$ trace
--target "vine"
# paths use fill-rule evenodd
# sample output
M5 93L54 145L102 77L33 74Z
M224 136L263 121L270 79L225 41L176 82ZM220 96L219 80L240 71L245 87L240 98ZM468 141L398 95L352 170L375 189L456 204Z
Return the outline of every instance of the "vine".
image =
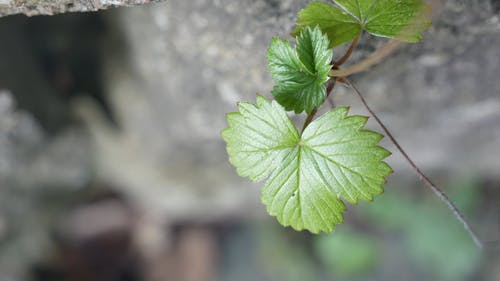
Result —
M262 190L261 199L270 215L276 216L280 223L298 230L308 230L313 233L333 231L335 225L343 222L344 201L355 205L359 200L372 201L374 196L382 193L386 178L393 171L384 159L390 155L389 151L377 144L384 136L364 128L368 117L349 115L347 107L335 107L323 115L316 118L319 109L330 96L336 85L340 83L349 86L359 97L364 105L395 146L423 181L448 207L462 224L478 248L483 248L482 243L460 212L444 193L420 170L369 106L359 91L347 77L381 61L404 42L419 42L422 38L422 32L430 26L430 8L421 0L333 0L334 3L312 2L298 13L297 26L291 34L297 39L294 48L289 41L273 37L267 53L269 69L273 80L276 84L272 91L275 101L269 101L262 96L257 96L256 103L242 102L238 104L239 111L227 114L228 127L221 132L226 143L230 161L236 168L239 175L255 181L267 179ZM362 61L345 69L339 68L351 57L363 32L391 39L386 45ZM300 132L287 115L287 110L299 114L305 112L307 116ZM351 42L347 50L337 61L333 60L333 50L338 46Z

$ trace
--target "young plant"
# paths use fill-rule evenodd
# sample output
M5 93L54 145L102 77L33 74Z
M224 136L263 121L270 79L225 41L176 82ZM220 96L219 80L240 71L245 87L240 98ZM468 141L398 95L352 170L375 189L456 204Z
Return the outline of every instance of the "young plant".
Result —
M289 41L273 37L267 53L269 68L272 78L276 84L272 91L275 101L269 101L262 96L257 96L256 103L241 102L238 106L239 111L227 114L228 127L221 132L226 143L230 161L236 168L239 175L255 181L267 179L262 190L261 198L271 216L276 216L280 223L298 230L308 230L312 233L331 232L335 225L343 222L344 200L355 205L359 200L372 201L374 196L384 192L382 187L392 170L384 160L391 153L377 145L383 135L364 128L368 117L348 115L348 107L338 107L315 119L318 108L325 102L337 83L343 83L351 87L390 139L424 181L448 206L463 224L478 246L483 246L452 202L417 167L367 104L359 92L346 76L364 69L389 54L397 45L393 41L364 61L344 70L339 68L350 58L362 32L406 42L419 42L422 37L421 32L430 26L430 8L421 0L333 0L333 3L312 2L298 14L297 26L292 33L296 40L296 46L292 47ZM297 114L304 112L308 115L300 132L286 112L291 110ZM346 53L338 61L333 61L332 48L351 42Z

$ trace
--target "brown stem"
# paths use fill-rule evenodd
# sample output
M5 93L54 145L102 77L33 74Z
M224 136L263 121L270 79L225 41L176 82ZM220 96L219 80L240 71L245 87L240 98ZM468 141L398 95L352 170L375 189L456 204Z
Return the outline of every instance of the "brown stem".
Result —
M365 59L347 68L338 70L339 69L332 69L329 74L332 77L346 77L352 74L361 72L378 63L398 49L403 43L395 40L391 40L369 56Z
M345 81L348 86L353 89L360 99L365 107L374 118L381 127L385 133L417 174L422 182L431 189L436 196L449 208L459 222L460 222L471 237L476 246L480 249L483 249L483 244L476 234L472 229L466 220L464 216L453 203L444 192L435 185L419 168L409 156L397 141L384 124L378 117L375 113L368 105L366 101L360 92L349 80L345 78Z
M333 69L336 69L346 62L352 54L359 40L361 32L352 42L347 51L339 60L333 63Z
M312 122L314 118L317 113L317 108L314 108L311 113L309 113L306 119L302 128L301 133L302 134L308 125Z

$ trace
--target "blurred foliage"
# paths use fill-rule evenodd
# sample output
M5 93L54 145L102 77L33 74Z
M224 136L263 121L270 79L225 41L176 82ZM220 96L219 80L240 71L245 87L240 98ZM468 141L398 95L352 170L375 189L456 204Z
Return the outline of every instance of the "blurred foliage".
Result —
M294 233L290 231L283 231L282 229L266 226L259 229L260 242L259 249L259 261L273 280L299 281L310 280L318 280L318 276L319 268L316 266L312 257L308 252L302 234L304 233Z
M438 208L434 208L431 206L420 206L419 214L423 216L418 216L406 229L405 233L406 237L405 241L407 252L414 262L424 271L430 272L441 280L466 280L478 265L479 259L479 253L475 246L470 240L470 238L458 223L449 223L454 221L440 213Z
M231 267L232 275L224 280L295 281L388 280L418 280L453 281L478 280L479 268L481 256L468 235L447 208L435 197L424 190L417 190L421 185L396 188L386 188L386 192L371 204L363 203L347 217L347 223L337 227L332 234L312 235L307 232L295 232L288 228L283 230L275 222L256 225L247 228L243 235L235 242L238 246L229 259L237 264L244 263L244 268L235 268L233 262L225 265ZM481 196L478 181L465 179L452 184L445 190L461 210L469 217L480 207Z
M388 188L386 193L377 200L376 204L365 205L364 211L381 230L388 229L400 232L402 246L408 257L421 272L425 272L440 280L465 280L478 268L481 256L479 252L461 225L444 205L435 198L429 199L413 199L394 189ZM452 185L448 190L453 200L463 212L471 212L476 205L479 197L475 182L471 180L464 180Z
M470 178L468 179L461 179L451 184L447 190L450 196L453 200L456 205L464 212L468 213L472 213L478 206L480 201L480 195L478 190L479 186L479 180L474 178Z
M315 252L322 262L334 276L343 277L354 277L365 274L375 268L379 256L375 239L371 236L360 233L343 226L336 229L333 234L317 236L314 240L314 246Z

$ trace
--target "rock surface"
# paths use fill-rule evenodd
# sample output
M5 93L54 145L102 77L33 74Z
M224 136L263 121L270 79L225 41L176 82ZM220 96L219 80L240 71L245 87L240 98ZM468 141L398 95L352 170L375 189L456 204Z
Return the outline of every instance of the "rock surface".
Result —
M285 36L293 23L294 7L300 7L305 1L179 1L118 11L114 26L123 37L116 37L106 56L106 76L108 97L121 131L117 133L103 127L97 113L87 104L83 104L79 109L96 140L98 169L101 179L125 189L132 199L173 219L186 218L208 219L231 216L246 217L262 213L263 209L259 203L258 186L238 177L228 162L220 132L225 126L225 113L235 110L237 100L252 100L259 91L268 92L271 86L266 69L265 52L269 41L276 33ZM126 52L119 54L117 46L127 46Z
M18 111L10 94L0 93L0 182L3 186L0 198L0 241L7 245L0 256L0 272L12 279L48 245L47 229L55 214L41 211L48 205L56 204L64 191L78 189L92 181L108 183L134 203L152 223L161 238L164 221L213 221L235 217L239 219L262 215L265 209L259 202L259 185L238 177L228 162L220 131L226 126L225 113L234 111L238 100L254 101L257 92L269 96L273 85L267 70L265 53L272 36L288 38L296 12L306 5L307 0L192 0L161 3L103 13L107 28L93 27L107 33L103 41L95 42L70 24L54 22L54 26L63 26L83 39L82 49L96 48L102 56L104 92L117 126L112 125L94 101L83 99L71 102L57 94L54 85L46 81L43 65L31 50L33 43L19 26L30 18L0 18L0 32L5 39L0 46L0 89L10 89L23 111ZM353 78L370 103L405 148L426 171L453 174L461 173L498 179L500 167L500 79L500 22L498 1L479 0L474 2L462 0L449 0L441 8L422 43L406 46L381 64ZM10 9L0 0L0 15L23 12L31 15L81 10L95 10L97 1L83 1L68 6L69 1L44 1L48 6L29 6L27 1L10 1ZM367 114L356 97L340 86L333 95L337 105L351 105L353 113ZM358 60L378 47L383 41L365 37L352 61ZM405 176L406 166L396 152L389 160L398 175ZM88 131L69 121L75 112L85 121ZM103 7L116 3L140 4L148 1L100 1ZM67 44L56 34L46 41ZM4 25L10 19L18 24Z
M156 206L171 213L207 215L218 213L244 214L258 204L258 188L238 178L228 162L220 132L226 125L224 113L234 111L238 100L254 101L256 92L269 96L272 85L266 66L266 49L272 36L288 37L295 13L309 1L263 1L197 0L172 2L118 11L114 26L122 35L108 52L106 78L110 100L122 130L119 134L111 133L90 117L96 114L84 114L98 143L98 160L102 178L123 187L136 199L151 207ZM500 149L500 81L495 78L500 71L500 49L494 47L499 44L500 26L498 15L490 1L483 0L469 6L467 1L453 0L443 5L423 43L406 46L389 59L365 73L354 77L370 102L409 153L425 170L499 177L500 161L494 152ZM333 97L338 104L352 105L352 112L367 114L355 97L340 87ZM407 171L404 161L396 154L388 160L398 172ZM381 42L363 37L367 41L360 45L362 55ZM126 53L119 55L115 46L127 46Z
M50 226L61 214L61 209L66 205L71 194L69 188L79 188L87 183L88 170L84 167L88 166L89 158L84 156L89 152L82 131L71 129L62 133L57 137L49 138L35 119L28 113L17 109L12 96L9 92L0 90L0 184L1 188L0 205L0 240L1 244L0 259L0 280L17 280L26 273L26 268L29 264L42 257L44 253L51 246Z
M70 12L84 12L95 11L105 9L112 7L125 6L133 6L165 1L167 0L0 0L0 17L15 14L24 14L29 16L40 15L51 15Z
M238 100L254 100L256 92L268 95L273 85L267 72L265 52L272 36L288 37L295 15L308 1L304 0L259 0L255 1L195 0L191 1L176 1L114 11L105 15L110 29L103 50L105 91L119 128L111 127L94 104L88 101L77 102L76 110L89 127L90 133L77 139L84 143L90 136L94 141L91 152L82 154L82 164L94 157L94 169L99 180L108 183L123 191L141 207L172 219L210 219L231 216L249 216L264 212L258 201L258 186L238 177L228 162L220 132L226 125L224 113L234 111ZM497 177L500 164L495 152L500 146L500 97L500 82L496 77L500 71L499 50L500 26L497 7L491 1L480 0L474 6L463 0L450 0L443 5L423 43L407 46L369 72L354 77L370 102L408 151L425 170L476 174ZM42 90L45 94L37 97L42 101L47 97L52 98L58 106L37 115L56 122L67 110L42 82L36 82L43 87L31 88L19 96L28 101L30 92ZM340 86L333 96L337 104L352 105L354 113L367 114L357 100ZM9 55L6 59L34 59L20 54L13 42L17 39L20 46L26 46L20 38L15 37L0 47ZM355 61L372 50L382 41L365 37ZM402 160L396 155L389 160L398 171L405 171ZM3 73L27 73L19 63L14 69L2 68ZM32 84L18 83L20 90Z

